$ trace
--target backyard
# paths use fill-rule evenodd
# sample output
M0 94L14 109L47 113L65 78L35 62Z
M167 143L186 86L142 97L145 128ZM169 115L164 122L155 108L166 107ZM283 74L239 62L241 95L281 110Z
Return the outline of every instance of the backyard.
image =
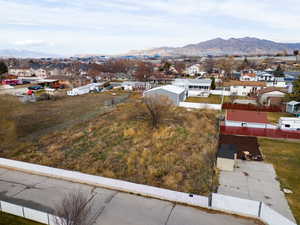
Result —
M70 169L92 174L181 191L199 194L208 194L217 178L212 179L214 172L215 151L217 147L217 114L213 111L188 111L181 108L161 106L163 110L160 116L162 121L154 128L149 120L150 114L142 100L134 96L129 97L124 103L110 107L104 107L105 101L125 95L121 92L115 97L109 93L95 94L76 97L69 97L53 101L33 103L25 105L19 104L13 100L5 99L6 112L12 112L7 116L2 117L4 129L3 143L5 143L0 150L0 157L9 158L61 168Z
M273 164L280 181L282 188L286 188L292 190L293 194L286 194L289 204L298 223L300 223L300 179L299 175L300 167L300 142L294 141L273 140L260 138L259 141L260 147L265 157L266 161Z
M270 123L277 124L281 116L282 117L293 117L295 116L289 113L279 112L267 112L267 118Z
M0 225L42 225L42 224L29 220L19 217L9 214L4 213L0 211Z
M221 104L222 100L222 96L216 95L211 95L208 97L191 97L187 98L186 102L202 103L217 104ZM224 96L224 102L230 102L230 98L228 96Z

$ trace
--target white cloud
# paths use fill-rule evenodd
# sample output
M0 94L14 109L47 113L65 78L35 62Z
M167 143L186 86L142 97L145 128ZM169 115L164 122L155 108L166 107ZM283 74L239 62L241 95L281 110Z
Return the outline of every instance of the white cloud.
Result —
M41 40L23 40L19 41L15 41L13 44L17 46L24 47L29 47L46 46L54 46L54 43Z
M148 48L158 46L178 46L217 37L230 37L253 36L281 41L295 40L300 34L299 26L300 16L300 5L297 0L251 0L247 1L241 0L153 0L149 1L133 0L39 0L28 0L21 3L14 0L0 0L0 27L1 31L0 40L0 49L4 46L40 48L41 51L66 52L94 52L117 53L133 49ZM222 24L223 20L232 22L232 24Z

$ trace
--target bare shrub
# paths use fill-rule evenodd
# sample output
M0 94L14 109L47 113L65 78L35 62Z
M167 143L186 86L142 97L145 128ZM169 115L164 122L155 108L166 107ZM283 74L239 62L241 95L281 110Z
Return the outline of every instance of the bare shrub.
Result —
M169 113L172 107L172 104L170 100L166 97L157 95L158 96L146 96L144 99L144 103L146 107L148 115L148 117L151 123L153 128L158 128L159 126L164 120Z
M57 206L55 212L55 216L56 216L54 220L55 225L93 225L100 214L100 210L96 210L92 207L94 206L93 202L93 198L94 196L89 197L78 190L77 192L73 192L66 195L63 199L60 205Z

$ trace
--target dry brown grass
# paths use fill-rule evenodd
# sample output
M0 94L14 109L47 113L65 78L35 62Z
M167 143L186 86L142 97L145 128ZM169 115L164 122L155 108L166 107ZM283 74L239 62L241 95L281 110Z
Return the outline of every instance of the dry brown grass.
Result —
M87 173L125 180L138 183L151 185L186 192L198 194L208 194L218 178L213 178L215 153L218 137L216 116L214 112L206 111L193 111L189 112L180 108L173 108L166 112L167 116L157 129L153 128L148 121L140 116L144 106L141 101L135 98L125 104L119 105L113 112L102 115L97 115L85 122L73 124L73 126L66 129L43 133L37 141L29 141L17 142L14 147L0 153L0 157L6 157L51 166L81 171ZM78 100L74 98L70 104L66 99L63 109L61 104L56 107L57 114L66 113L63 118L74 117L85 109L75 109L71 111L66 110L76 106ZM43 105L39 111L39 120L48 114L49 107Z

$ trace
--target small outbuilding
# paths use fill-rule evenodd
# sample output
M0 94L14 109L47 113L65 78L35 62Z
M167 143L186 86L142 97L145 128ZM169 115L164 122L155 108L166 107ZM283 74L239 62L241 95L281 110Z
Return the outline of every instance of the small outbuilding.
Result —
M278 124L279 128L283 130L287 130L300 131L300 118L294 117L281 117Z
M300 102L295 101L291 101L287 103L286 108L286 112L297 115L300 115Z
M224 171L233 171L236 163L237 155L237 149L235 145L231 144L222 144L219 149L217 155L217 168Z
M179 105L179 103L185 101L185 100L187 96L187 92L185 88L171 85L167 85L165 86L158 87L145 91L144 93L144 97L153 96L153 97L157 97L161 96L166 97L175 105Z
M225 126L232 127L240 127L259 128L271 128L271 124L269 124L267 117L267 113L265 112L250 111L240 110L227 110L226 114L225 125Z

